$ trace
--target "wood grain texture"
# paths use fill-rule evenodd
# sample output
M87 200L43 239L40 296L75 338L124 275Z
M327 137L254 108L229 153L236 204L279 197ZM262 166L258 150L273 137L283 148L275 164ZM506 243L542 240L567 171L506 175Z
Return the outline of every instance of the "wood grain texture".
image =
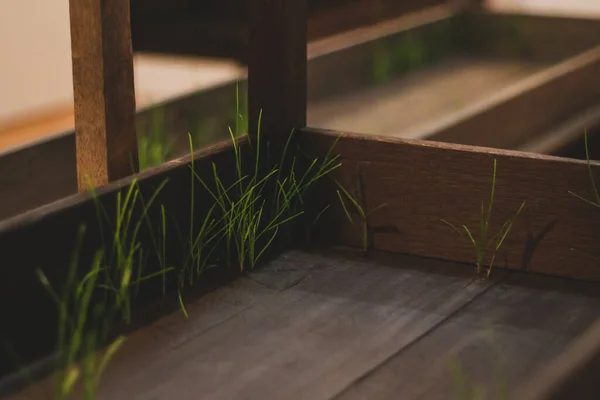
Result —
M439 261L381 254L366 258L346 253L315 253L293 251L285 253L263 268L199 300L190 307L190 319L186 320L177 312L132 335L107 371L97 399L169 398L194 399L329 399L345 387L397 351L413 342L478 296L495 282L477 280L469 268ZM25 393L35 393L35 387L15 398L26 398Z
M259 130L266 135L280 135L287 138L292 129L306 126L307 89L307 0L282 0L275 2L267 0L246 0L249 23L248 77L248 106L249 134L254 137Z
M374 399L388 400L401 398L408 400L418 399L437 400L461 398L453 380L457 361L467 376L466 386L479 385L485 389L486 399L514 399L515 389L556 357L600 316L600 300L598 284L570 281L552 277L542 277L529 274L514 273L499 281L433 330L345 389L335 400ZM569 399L582 399L573 390ZM501 395L505 389L508 396Z
M112 230L101 227L98 221L97 208L91 193L80 193L13 218L0 222L0 253L2 257L0 267L0 312L3 328L0 332L0 341L14 348L22 358L22 362L28 362L47 354L52 349L56 327L56 309L34 271L39 268L46 274L51 283L63 282L75 248L77 232L81 225L87 226L84 241L79 253L80 265L91 265L91 257L105 243L113 243ZM190 172L191 155L145 171L135 176L106 185L98 190L98 199L113 224L116 217L117 195L124 196L135 177L140 189L140 196L147 200L163 182L167 181L163 189L156 197L156 204L163 205L173 224L178 226L181 232L187 232L191 220L189 207L185 206L191 195ZM210 181L213 162L219 165L219 178L231 183L234 162L231 142L225 142L194 154L196 172ZM199 200L195 206L199 212L207 212L209 195L197 184L193 195ZM139 232L139 240L152 248L152 238L147 226L143 223ZM11 360L0 357L0 376L14 367ZM161 296L151 288L139 299L143 302ZM168 241L168 246L180 247L182 241L174 234ZM141 211L138 206L132 217L135 222ZM158 206L149 216L151 220L157 217ZM183 256L182 251L172 253L175 258ZM241 143L243 149L246 142L242 138ZM43 336L39 336L38 332L46 332ZM173 264L182 262L174 259ZM151 269L157 266L148 265Z
M476 231L478 225L482 200L487 205L491 190L493 159L497 160L498 168L491 232L495 233L501 224L514 214L522 202L526 203L524 211L517 220L496 258L498 266L585 279L600 280L600 269L596 260L600 255L597 243L600 233L600 216L595 208L572 195L569 190L588 198L592 196L591 184L585 162L535 154L439 143L347 134L343 134L333 150L351 163L337 172L350 181L361 182L364 201L363 208L368 211L386 204L368 216L369 236L375 249L475 263L474 247L439 219L444 219L459 226L463 224ZM328 151L340 133L308 129L302 131L299 139L304 148L318 153ZM337 240L338 231L335 222L320 226L322 240ZM594 162L591 167L597 177L600 172L600 165ZM338 219L342 224L344 216L340 213Z
M74 92L78 182L79 191L87 190L90 184L94 187L128 176L137 171L139 167L135 126L135 101L133 67L133 57L131 41L129 3L118 0L70 0L71 37Z
M514 400L564 400L573 399L590 400L597 399L600 394L600 386L597 373L600 368L600 320L597 320L590 328L575 341L560 355L536 374L527 382L523 384L515 394Z

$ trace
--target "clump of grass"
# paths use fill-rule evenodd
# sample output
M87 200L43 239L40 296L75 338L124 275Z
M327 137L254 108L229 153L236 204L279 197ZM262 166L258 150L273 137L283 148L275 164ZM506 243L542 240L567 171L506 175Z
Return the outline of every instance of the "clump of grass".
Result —
M495 233L491 232L491 219L495 192L497 165L496 159L494 159L491 192L487 212L483 200L481 203L481 209L479 227L477 231L472 230L463 224L460 229L455 225L443 219L441 221L453 228L474 247L476 255L476 267L477 273L480 273L487 258L491 254L491 259L487 271L487 276L489 277L494 265L496 254L500 249L512 227L515 221L524 209L525 203L523 202L513 216L503 223L499 230Z
M139 292L140 283L156 276L163 276L171 269L162 264L160 270L145 274L145 269L150 251L142 245L139 236L143 223L148 220L148 214L155 200L168 181L164 180L154 192L148 201L144 201L137 179L134 178L125 193L117 192L115 219L111 219L101 203L94 188L90 186L90 192L96 205L98 224L103 242L104 255L101 261L103 274L103 279L99 286L105 290L105 295L113 297L123 319L128 324L131 320L131 304ZM104 242L104 227L108 227L112 239L110 244ZM164 254L159 256L159 263L165 259ZM165 242L164 231L161 243ZM155 248L159 244L154 242Z
M36 271L41 282L56 304L58 309L58 328L57 341L58 363L57 368L58 374L55 382L54 399L63 399L71 395L77 382L82 382L84 398L88 400L93 398L99 384L102 373L113 356L125 339L122 335L111 343L102 357L98 360L96 353L99 344L105 342L108 330L106 314L111 312L109 302L95 299L94 295L98 286L98 280L103 271L102 262L103 255L101 250L97 252L90 269L81 277L78 254L85 228L82 226L79 231L76 250L67 273L67 279L60 295L53 287L41 269Z
M306 170L300 171L296 154L290 154L290 146L293 136L293 132L289 135L284 147L280 163L266 168L261 165L261 160L265 160L261 146L268 145L261 137L260 128L261 113L259 117L259 126L256 139L249 139L249 162L246 161L243 150L236 135L230 129L230 134L233 146L236 176L233 184L228 185L222 180L217 168L214 164L212 178L214 189L194 171L197 180L210 195L216 206L215 212L219 217L212 220L222 224L223 229L215 232L221 233L225 248L226 258L229 263L235 262L242 271L247 267L253 268L261 257L275 240L282 227L303 214L304 197L309 189L320 179L339 166L338 157L326 156L322 161L316 158L309 162ZM285 160L291 160L289 170L284 167ZM245 166L251 166L250 172L246 172ZM271 197L269 188L274 188Z

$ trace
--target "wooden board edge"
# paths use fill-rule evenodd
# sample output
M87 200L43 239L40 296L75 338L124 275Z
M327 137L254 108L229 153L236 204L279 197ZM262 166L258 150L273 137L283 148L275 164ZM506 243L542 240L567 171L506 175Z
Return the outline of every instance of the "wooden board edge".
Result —
M187 167L193 159L196 163L205 161L209 161L211 157L227 151L234 147L230 140L226 140L197 151L192 155L183 156L155 167L150 168L137 174L112 182L97 188L95 195L99 197L109 196L129 186L135 180L142 184L146 181L160 175L165 175L174 170ZM77 193L56 201L47 204L7 219L0 221L0 236L17 229L40 222L49 217L73 207L79 206L93 201L93 194L87 193ZM242 145L247 142L247 137L242 137L239 144Z
M469 225L473 229L478 224L480 203L488 201L492 179L493 159L498 161L498 175L493 212L492 229L500 228L501 221L511 219L522 201L527 205L515 221L513 229L497 252L496 266L505 268L593 281L600 280L599 250L596 245L600 232L600 216L593 207L569 192L588 197L592 194L586 161L515 151L424 141L369 136L313 129L300 130L300 143L319 154L328 151L339 137L334 152L350 162L350 169L343 167L337 172L343 178L360 182L364 198L363 210L368 213L367 224L372 249L475 264L474 248L440 220ZM339 213L335 220L321 226L325 240L329 235L338 244L356 246L356 237L342 237L335 226L345 226L344 213ZM592 161L590 167L595 176L600 176L600 162ZM370 212L379 208L383 203L386 211ZM360 171L355 172L356 163Z
M444 119L435 122L410 135L411 137L426 138L435 141L458 143L472 143L472 132L487 132L476 140L478 145L505 149L518 147L530 137L563 121L579 111L595 104L600 100L598 93L600 70L600 45L596 47L540 71L529 77L485 98L468 109L453 114Z

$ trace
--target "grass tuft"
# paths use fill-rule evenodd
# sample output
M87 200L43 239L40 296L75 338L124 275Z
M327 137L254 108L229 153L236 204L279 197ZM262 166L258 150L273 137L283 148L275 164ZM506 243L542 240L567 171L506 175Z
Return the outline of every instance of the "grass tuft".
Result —
M496 158L494 159L491 192L487 212L483 200L481 205L479 228L476 232L463 224L460 229L455 225L445 220L441 219L441 221L448 225L458 232L459 235L464 238L474 247L476 255L476 267L477 273L480 273L487 258L491 254L491 258L487 270L487 276L489 277L493 268L497 252L499 251L514 223L524 208L525 204L524 201L513 216L503 223L498 232L495 233L491 232L491 218L495 193L497 166Z

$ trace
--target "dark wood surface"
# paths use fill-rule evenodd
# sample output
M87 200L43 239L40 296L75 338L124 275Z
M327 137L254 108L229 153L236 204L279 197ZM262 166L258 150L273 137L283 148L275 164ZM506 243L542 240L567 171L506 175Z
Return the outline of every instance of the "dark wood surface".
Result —
M597 285L568 282L561 279L513 273L495 284L419 341L403 349L360 380L349 386L336 399L340 400L361 399L411 399L444 400L456 397L456 388L452 379L456 366L450 362L458 362L468 377L467 386L481 385L485 390L487 399L510 399L512 392L563 351L600 316L600 296ZM501 392L508 389L509 397L502 397Z
M408 399L451 398L455 394L448 384L452 374L446 363L456 354L473 378L489 390L494 388L494 344L501 347L511 389L560 352L600 314L598 285L518 273L497 272L490 280L481 280L469 266L427 259L378 253L367 256L347 251L308 252L296 250L287 252L265 266L194 302L188 308L190 319L186 320L180 312L167 316L132 334L110 365L102 381L99 399L227 399L263 399L404 398ZM40 399L49 389L47 380L7 399ZM493 340L487 341L489 332Z
M492 182L493 160L497 159L497 178L490 233L495 234L503 223L514 215L522 202L526 203L523 213L517 220L496 257L496 265L513 269L525 269L550 274L596 280L600 279L598 239L600 235L600 217L595 207L573 196L569 191L593 199L592 188L586 162L530 153L394 138L343 134L334 151L346 160L335 176L350 188L358 188L357 196L363 199L362 207L371 214L367 217L370 244L374 249L474 263L476 254L473 246L440 219L446 220L458 226L465 224L476 232L480 219L482 201L488 204ZM318 230L322 239L355 246L360 243L360 224L351 225L342 211L331 215ZM328 151L341 133L307 129L302 132L300 141L308 149L313 149L319 153ZM325 201L335 205L340 203L334 191ZM592 169L597 178L600 173L600 164L593 162Z
M248 1L249 37L250 46L248 56L248 112L249 134L255 137L258 131L267 135L289 135L292 129L306 126L307 89L307 0L283 0L275 2L266 0Z
M138 170L138 155L135 125L135 100L129 3L118 0L71 0L69 8L70 12L72 58L75 111L76 149L78 187L79 191L86 191L90 185L96 187L130 175Z
M515 400L566 400L571 399L592 400L597 399L600 393L600 385L597 378L597 373L600 368L600 320L597 320L588 330L575 341L558 357L541 370L529 381L524 384L515 394Z
M2 318L1 343L14 348L25 363L49 353L53 346L56 329L56 308L35 273L36 269L41 269L52 283L63 282L75 251L76 235L82 224L86 226L84 241L79 253L80 265L91 265L92 256L106 243L112 243L114 232L99 225L97 205L90 193L80 193L1 222L0 227L0 253L2 257L0 267L0 314ZM187 156L99 188L97 192L98 200L114 225L118 195L124 196L135 178L140 190L139 195L147 201L166 180L165 186L155 199L157 207L149 219L157 221L159 205L164 205L173 226L177 225L181 232L187 232L191 220L189 202L191 195L191 156ZM234 162L231 141L205 148L194 155L194 166L197 174L210 182L213 162L217 164L219 176L227 187L233 182ZM209 207L206 202L209 196L199 183L194 189L198 219ZM0 376L14 368L13 360L0 357ZM139 240L151 246L148 227L143 223L139 232ZM169 241L169 246L181 247L182 241L174 234ZM140 206L133 213L133 221L140 217ZM149 290L147 298L160 297L155 291ZM176 258L183 257L183 251L172 253ZM239 145L244 150L246 141L242 138ZM172 260L174 264L183 262ZM150 265L150 270L157 267Z

